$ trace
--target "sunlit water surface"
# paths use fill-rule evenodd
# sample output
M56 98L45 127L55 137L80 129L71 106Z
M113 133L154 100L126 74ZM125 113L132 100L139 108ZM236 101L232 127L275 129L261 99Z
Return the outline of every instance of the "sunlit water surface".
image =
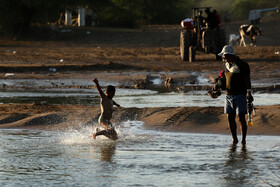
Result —
M0 89L0 103L29 103L52 104L81 104L98 106L100 98L96 89L83 89L71 88L63 89L52 88L52 85L67 86L75 86L79 85L84 86L93 86L91 79L77 79L56 79L52 80L38 79L0 79L0 84L11 86L22 86L24 89L17 88L13 89ZM163 85L164 79L161 78L160 73L145 72L149 75L154 75L152 80L153 90L144 89L129 89L117 88L116 94L114 99L123 107L136 107L140 108L145 107L185 107L196 106L200 107L215 106L223 106L225 98L224 94L217 99L213 99L209 97L206 90L189 91L185 93L168 90L167 88L163 89ZM280 93L254 93L253 95L255 99L254 105L280 105ZM186 83L185 86L211 86L209 77L205 73L181 71L183 72L176 72L176 74L189 75L197 77L197 80L195 84ZM279 85L279 80L271 78L268 80L264 79L252 81L253 87L267 87L275 85ZM120 82L112 80L111 82L105 81L106 82L100 81L101 86L106 86L110 84L116 86L120 86ZM130 75L130 72L123 72L122 75L126 74ZM171 72L164 72L164 74L175 74Z
M88 136L93 127L85 127L81 126L80 130L68 130L63 132L51 131L19 130L0 130L0 186L127 186L251 186L271 186L280 184L279 172L280 154L280 137L274 136L248 136L247 147L243 147L239 144L235 146L231 145L231 135L221 135L178 133L173 133L145 130L141 121L129 121L121 124L117 129L119 136L119 140L115 142L102 137L93 140Z
M136 107L140 108L147 107L188 107L195 106L199 107L218 106L223 106L225 99L225 94L223 93L219 98L215 99L210 98L205 90L191 91L186 93L170 92L166 92L162 93L157 91L150 90L132 89L117 89L116 95L113 99L123 107ZM100 102L100 97L96 89L83 89L79 90L71 89L46 89L44 90L32 90L4 91L0 92L0 104L7 103L29 103L52 104L83 104L88 105L99 106ZM280 94L276 93L254 93L254 105L280 105Z

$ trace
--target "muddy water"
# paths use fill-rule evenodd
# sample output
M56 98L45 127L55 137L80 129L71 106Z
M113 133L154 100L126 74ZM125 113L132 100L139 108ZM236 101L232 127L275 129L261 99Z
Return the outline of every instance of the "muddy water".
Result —
M87 87L94 85L90 79L55 79L51 80L43 79L7 79L0 80L1 86L5 85L9 88L0 90L0 103L19 103L64 104L74 104L99 105L99 96L96 89L80 89L70 88L78 85ZM175 74L172 72L163 72L159 73L143 72L134 72L133 75L141 75L146 73L147 76L151 77L152 88L153 90L129 89L124 89L118 88L116 94L115 100L124 107L183 107L196 106L200 107L215 106L224 106L224 95L223 95L217 99L211 99L207 94L207 90L199 91L190 91L186 93L182 93L171 91L167 89L163 89L163 85L164 79L160 76L163 74L167 76ZM175 75L187 75L195 78L195 83L180 83L184 86L211 86L210 82L209 75L205 73L181 71L183 72L176 72ZM254 93L255 100L254 105L276 105L280 104L280 93ZM268 87L274 85L278 85L279 81L271 78L268 80L264 79L260 80L253 80L253 87ZM114 81L109 82L107 81L100 81L101 86L110 84L116 86L120 86L120 82ZM67 89L53 88L57 86L68 87ZM110 75L118 76L118 73L110 73ZM130 75L127 71L121 74L124 75ZM133 86L130 82L127 86Z
M102 137L93 140L89 137L90 127L81 127L80 131L70 130L63 132L24 130L0 130L0 186L118 186L247 186L254 186L279 185L280 137L268 136L248 136L247 148L240 145L232 146L230 135L215 135L161 132L142 129L142 122L137 121L123 122L118 129L119 140L114 142Z

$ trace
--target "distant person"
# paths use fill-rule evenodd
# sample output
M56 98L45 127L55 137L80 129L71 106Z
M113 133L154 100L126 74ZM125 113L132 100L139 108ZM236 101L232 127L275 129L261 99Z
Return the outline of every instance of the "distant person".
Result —
M221 20L220 16L217 11L218 10L213 10L214 16L215 14L217 21L216 19L217 23L216 22L217 26L216 24L217 28L219 28L221 24Z
M244 146L246 143L247 126L245 116L247 112L247 102L250 103L254 100L251 91L250 68L248 64L240 59L236 54L232 46L226 45L218 55L222 57L225 63L224 68L224 74L226 79L225 84L226 95L225 106L225 113L227 113L229 127L230 129L234 144L238 144L237 131L236 133L237 127L235 119L237 114L241 127L242 140L241 142ZM216 90L215 85L213 90Z
M196 26L199 26L201 30L202 27L205 27L205 23L206 23L205 19L202 15L202 11L198 11L198 14L196 18Z
M195 19L195 25L196 31L198 34L197 33L197 38L194 40L198 40L198 43L200 43L199 41L201 40L202 36L203 29L204 31L206 28L206 23L205 19L202 15L202 11L198 11L198 13L196 14L198 14Z
M218 28L218 20L216 15L212 12L211 12L209 8L206 8L205 12L207 15L206 21L208 26L210 29L214 29Z
M118 109L121 106L112 100L115 94L115 87L110 85L108 86L107 86L105 94L104 93L101 88L99 84L97 79L96 78L92 80L96 85L98 91L101 98L101 103L100 101L101 107L101 114L98 120L99 123L105 130L100 131L98 127L96 130L96 133L94 133L90 134L91 137L95 139L98 136L103 135L113 140L117 140L118 138L117 134L114 128L114 127L110 121L112 117L113 109L113 105L115 105Z

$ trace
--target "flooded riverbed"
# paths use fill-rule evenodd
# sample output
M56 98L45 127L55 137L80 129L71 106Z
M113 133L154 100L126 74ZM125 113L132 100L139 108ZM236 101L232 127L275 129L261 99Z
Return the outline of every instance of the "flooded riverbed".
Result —
M231 144L231 137L227 135L193 134L185 133L171 133L148 130L143 129L143 123L138 121L126 121L117 130L119 134L119 140L115 142L99 136L95 141L89 137L90 127L83 127L79 130L69 130L65 132L51 131L19 130L0 130L0 186L127 186L244 186L262 186L279 185L280 181L279 164L280 137L270 136L247 136L247 147L242 147L239 143L236 147Z
M1 81L2 85L2 89L0 91L0 103L29 103L52 104L72 104L99 105L99 96L97 90L93 88L88 89L94 85L90 79L55 79L51 80L41 79L6 79ZM208 90L196 90L180 91L166 88L163 83L164 79L161 78L161 74L171 75L171 71L169 74L165 72L157 73L146 72L147 76L151 77L151 84L149 89L139 89L117 88L116 94L114 99L123 107L136 107L140 108L145 107L185 107L196 106L200 107L215 106L224 106L224 94L215 100L206 95ZM186 88L198 86L199 87L206 87L212 85L208 75L204 73L192 72L176 72L176 75L185 75L195 77L196 82L191 84L186 82L180 84ZM280 93L257 92L253 94L255 98L254 105L276 105L280 104ZM269 87L275 85L279 85L279 81L272 79L270 81L266 80L253 80L253 88L262 87ZM105 81L100 81L100 84L104 86L111 84L115 86L120 86L120 82L112 80L111 82ZM127 87L133 87L132 82L122 86ZM110 75L118 76L117 75L111 73ZM125 76L125 73L120 74Z

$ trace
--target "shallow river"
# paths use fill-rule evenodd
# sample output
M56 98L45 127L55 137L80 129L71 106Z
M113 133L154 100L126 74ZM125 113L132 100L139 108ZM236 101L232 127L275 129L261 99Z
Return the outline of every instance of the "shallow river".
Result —
M70 86L75 86L79 85L84 86L94 85L90 79L56 79L52 80L38 79L7 79L1 80L0 78L0 84L11 86L23 86L23 88L5 89L0 89L0 103L30 103L53 104L81 104L98 106L100 98L96 89L79 89L71 88L63 89L52 88L52 84L57 85ZM189 91L185 93L181 93L177 91L171 91L162 85L164 81L158 73L153 73L154 79L152 80L153 90L133 89L126 89L118 88L114 100L123 107L136 107L140 108L145 107L185 107L196 106L200 107L215 106L224 106L224 94L217 99L213 99L208 96L206 90ZM254 93L253 95L255 99L254 105L280 105L280 93ZM192 84L186 83L185 86L211 86L210 81L205 74L196 72L176 72L176 74L188 74L193 76L197 76L197 84ZM253 87L261 87L279 85L279 79L271 79L269 81L265 79L259 80L252 81ZM100 82L101 85L110 85L118 86L121 84L116 81L108 82ZM151 72L147 72L147 74L151 74ZM37 88L41 86L41 90Z
M171 133L148 130L143 129L142 121L129 121L121 124L118 130L119 140L115 142L99 136L95 141L89 137L90 127L83 127L79 130L69 130L65 132L25 130L0 130L0 186L103 186L229 186L271 186L280 184L280 171L279 167L280 159L280 137L272 136L248 136L247 147L243 147L239 144L235 146L231 145L231 139L230 135Z
M210 98L207 94L207 91L191 91L186 93L170 92L161 93L157 91L136 89L118 89L114 100L118 103L123 107L136 107L140 108L147 107L188 107L195 106L199 107L216 106L224 106L225 94L222 94L219 98L215 99ZM0 92L0 103L33 103L56 104L83 104L88 105L99 106L100 102L100 98L98 92L94 89L95 90L87 89L78 90L68 89L48 89L50 90L12 91L4 91ZM255 100L253 105L280 105L280 94L276 93L255 93L253 95Z
M203 134L173 133L145 130L141 121L127 121L118 126L119 140L115 142L99 136L96 141L88 137L93 128L81 126L80 130L54 131L20 130L0 130L0 186L108 186L223 186L280 186L280 136L247 136L247 147L242 147L239 143L236 147L232 145L230 135ZM99 105L99 95L95 89L53 89L33 90L34 85L41 86L48 86L51 82L43 81L25 80L21 82L5 80L5 85L23 84L31 89L19 90L0 90L0 103L39 103L62 104L82 104ZM163 92L148 90L117 89L115 100L123 107L152 107L223 106L224 96L212 100L207 94L207 91L196 91L184 93L170 92ZM280 94L267 94L255 93L254 105L269 105L280 104ZM83 85L78 82L68 82L64 80L55 84ZM84 84L90 85L90 81ZM203 85L207 83L207 79Z

